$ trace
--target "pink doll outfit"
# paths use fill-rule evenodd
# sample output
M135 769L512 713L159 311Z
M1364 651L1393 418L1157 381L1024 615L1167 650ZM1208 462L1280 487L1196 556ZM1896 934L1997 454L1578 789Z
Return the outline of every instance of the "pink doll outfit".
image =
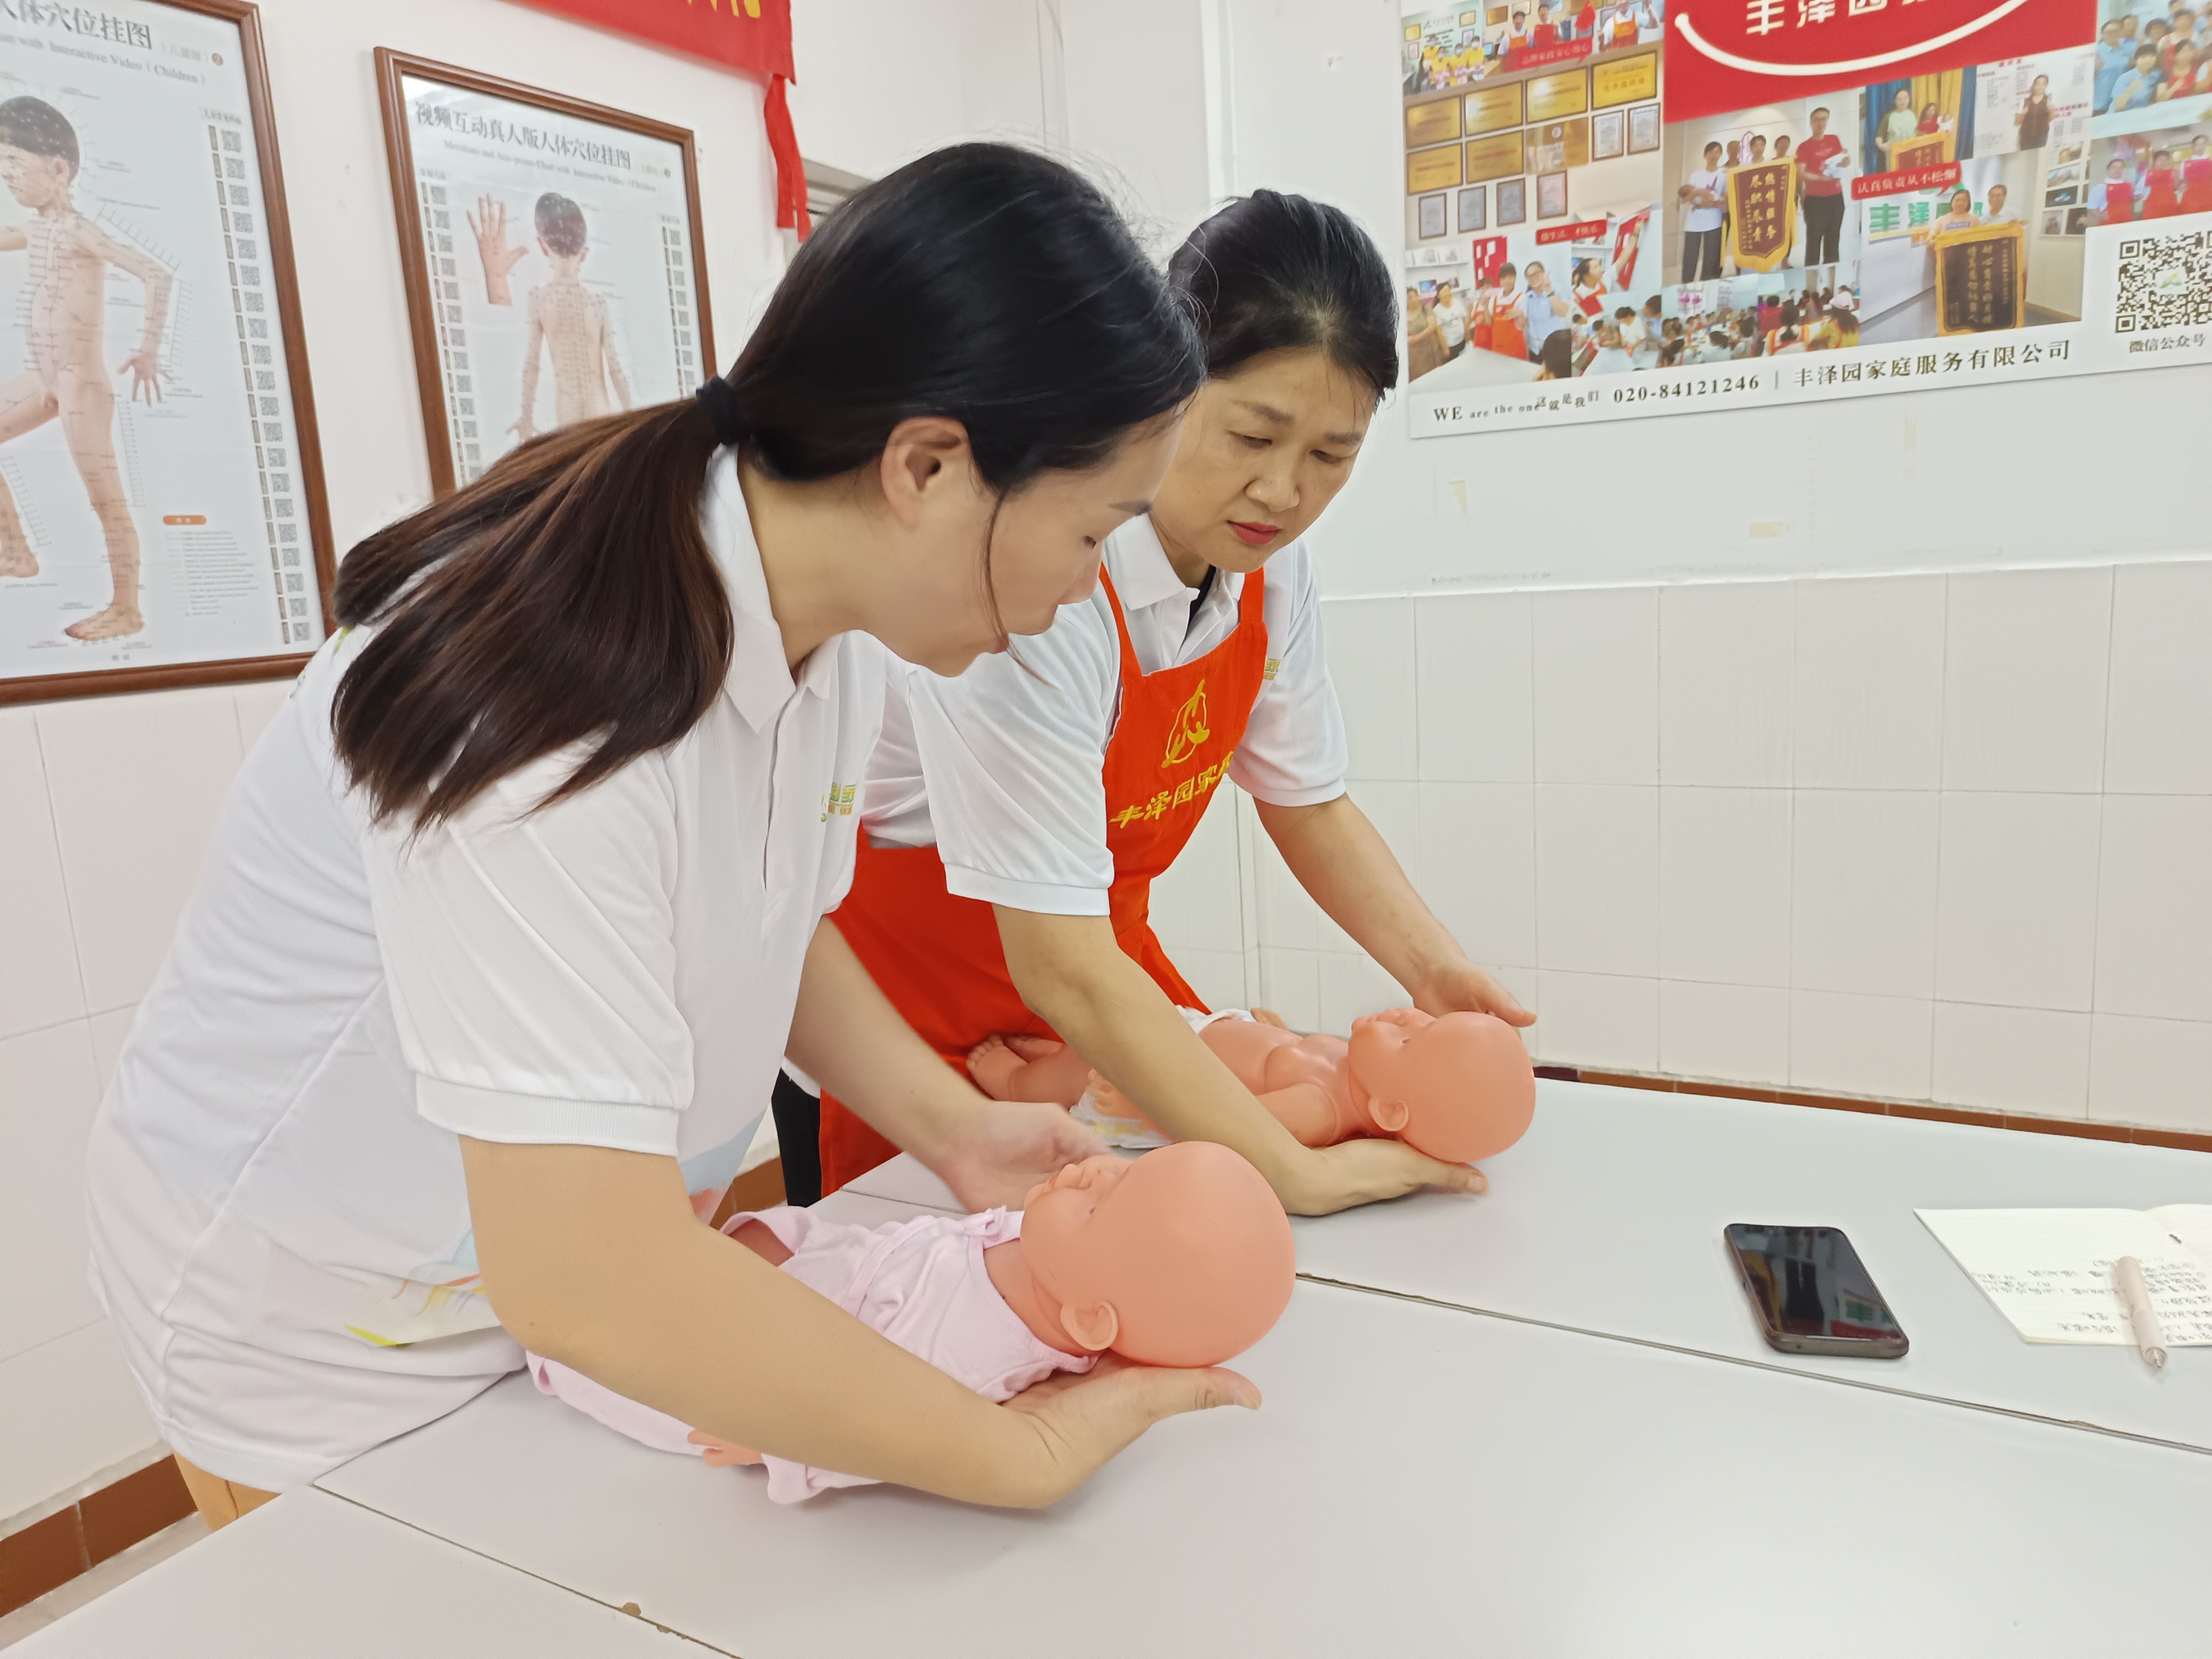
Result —
M875 1330L996 1404L1058 1371L1085 1372L1096 1358L1066 1354L1042 1343L1006 1303L988 1276L982 1253L991 1246L1019 1237L1021 1216L1001 1208L963 1218L933 1214L876 1228L827 1220L804 1208L783 1206L729 1218L721 1231L731 1235L748 1218L761 1221L793 1254L781 1268ZM671 1416L620 1395L558 1362L528 1354L528 1370L539 1389L636 1441L659 1449L697 1456L706 1449L688 1440L689 1427ZM771 1501L794 1504L832 1487L875 1484L871 1480L768 1455L763 1457Z

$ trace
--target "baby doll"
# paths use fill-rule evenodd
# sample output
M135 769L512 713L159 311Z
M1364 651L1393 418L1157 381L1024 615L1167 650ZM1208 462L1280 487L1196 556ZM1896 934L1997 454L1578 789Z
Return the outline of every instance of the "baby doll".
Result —
M1525 1050L1514 1030L1487 1013L1455 1012L1439 1018L1405 1006L1356 1019L1349 1040L1290 1032L1271 1016L1231 1010L1207 1016L1185 1011L1203 1041L1304 1145L1320 1147L1360 1136L1394 1136L1435 1158L1468 1163L1504 1151L1524 1133L1533 1117L1534 1074ZM1115 1141L1138 1138L1114 1133L1116 1123L1152 1129L1136 1107L1066 1046L1041 1037L989 1038L969 1056L969 1074L981 1091L1000 1099L1051 1100L1072 1108Z
M1292 1291L1296 1257L1286 1216L1262 1176L1234 1152L1194 1141L1129 1161L1107 1154L1068 1165L1027 1195L1024 1213L1000 1209L962 1218L935 1213L875 1228L838 1223L791 1206L732 1218L721 1230L902 1346L997 1403L1058 1371L1085 1371L1107 1350L1145 1364L1193 1368L1219 1364L1257 1341L1279 1318ZM528 1367L538 1387L642 1443L722 1464L764 1463L770 1500L785 1504L869 1480L737 1448L606 1389L560 1363L531 1354Z

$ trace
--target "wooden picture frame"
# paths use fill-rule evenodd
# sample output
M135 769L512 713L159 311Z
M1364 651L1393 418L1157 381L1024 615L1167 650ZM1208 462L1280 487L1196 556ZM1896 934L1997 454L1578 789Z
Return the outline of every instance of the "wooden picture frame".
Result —
M1447 214L1447 197L1443 191L1420 196L1417 204L1419 238L1425 240L1438 239L1449 234L1449 228Z
M630 258L633 288L592 286L609 355L603 380L595 368L600 400L623 392L612 343L623 319L605 303L609 295L669 331L648 357L641 349L632 364L640 383L631 405L686 396L716 369L694 137L690 129L380 46L374 55L433 492L442 497L485 470L504 452L494 447L509 433L535 431L533 411L540 401L536 306L516 307L503 270L495 281L479 234L479 264L467 267L459 257L476 211L464 205L476 185L428 179L417 157L412 127L428 124L428 104L416 121L410 121L410 82L659 146L664 192L681 178L682 212L659 214L659 292L647 293L638 237L632 234L615 251ZM501 343L517 328L526 328L521 395L531 398L514 425L501 429L491 404L490 366L471 361L471 340ZM653 153L580 137L572 130L563 140L585 164L652 178ZM563 280L555 251L540 235L537 246L555 281ZM511 308L491 329L465 321L469 308L485 317L501 306ZM582 240L594 216L577 210L574 234ZM474 277L481 270L486 306L473 307ZM574 161L548 181L583 176ZM623 199L624 212L644 216L653 210ZM507 252L512 263L530 256L528 243ZM460 191L461 200L441 200L448 183ZM556 357L556 419L562 395ZM564 277L580 285L580 265ZM515 319L526 308L532 315L527 326Z
M1565 217L1568 214L1568 173L1564 170L1539 174L1536 179L1537 194L1536 218L1540 221Z
M1459 190L1456 198L1456 228L1460 234L1487 230L1487 187L1480 185Z
M1497 185L1497 225L1501 228L1522 224L1527 222L1527 180L1525 175L1501 179Z
M190 281L197 310L172 309L154 351L161 381L189 376L191 401L167 406L181 442L194 438L193 422L231 422L236 430L214 447L235 472L211 471L204 434L190 455L163 467L155 457L168 428L139 436L125 476L126 508L137 540L139 629L107 639L42 638L50 589L79 557L53 566L54 536L33 536L32 556L48 555L41 568L0 587L0 632L40 659L56 648L79 662L105 653L108 661L21 673L0 656L0 705L295 677L330 629L335 556L259 10L246 0L118 0L102 16L119 34L103 42L103 56L78 52L50 89L46 65L23 56L11 94L51 92L60 113L103 97L102 75L123 70L124 120L162 117L138 53L155 62L155 18L173 12L221 26L201 76L243 83L183 92L195 105L163 155L195 173L202 131L215 177L215 214L199 213L198 254L161 221L173 209L167 198L125 215L161 228L164 251L125 250L167 271L167 283ZM260 553L265 544L277 623L270 649L240 654L234 637L199 656L181 642L162 647L164 632L258 629ZM194 592L188 606L148 576L183 568L186 584L209 571L230 593ZM224 485L257 506L258 516L217 510ZM96 197L106 179L78 166L70 191ZM112 361L125 343L109 331L103 300L101 350ZM85 508L90 487L72 478L71 515ZM137 401L118 391L109 433ZM229 374L243 373L242 405L230 403ZM119 248L131 231L94 220ZM172 25L162 45L191 47ZM223 108L220 100L241 94L243 110ZM176 488L180 468L201 488ZM207 605L218 608L217 626L207 627Z
M1626 111L1616 110L1597 112L1590 119L1590 158L1593 161L1620 158L1626 154Z
M1629 110L1628 150L1631 155L1655 152L1661 149L1662 141L1661 112L1662 106L1656 102L1632 107Z

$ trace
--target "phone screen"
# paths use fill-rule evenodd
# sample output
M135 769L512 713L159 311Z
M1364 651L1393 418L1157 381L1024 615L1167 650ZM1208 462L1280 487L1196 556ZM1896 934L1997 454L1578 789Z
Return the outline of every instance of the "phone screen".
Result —
M1726 1230L1727 1243L1769 1345L1784 1352L1899 1358L1909 1348L1906 1336L1844 1231L1832 1227L1732 1224Z

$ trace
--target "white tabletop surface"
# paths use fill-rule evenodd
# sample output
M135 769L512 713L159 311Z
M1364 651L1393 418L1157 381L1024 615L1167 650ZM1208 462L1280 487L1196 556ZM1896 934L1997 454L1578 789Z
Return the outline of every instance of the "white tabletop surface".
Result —
M318 1491L291 1492L164 1561L10 1648L10 1659L118 1659L149 1654L166 1659L243 1659L246 1656L309 1656L321 1659L486 1659L486 1656L525 1655L539 1659L680 1659L699 1649L641 1620Z
M2172 1349L2166 1370L2152 1373L2129 1348L2027 1344L1917 1219L1916 1208L2154 1206L2212 1200L2212 1158L2197 1152L1810 1108L1539 1080L1536 1119L1521 1143L1484 1164L1491 1190L1480 1197L1435 1194L1295 1223L1300 1272L1311 1277L1852 1382L1889 1388L2212 1449L2212 1348ZM1722 1243L1730 1222L1837 1225L1846 1231L1909 1336L1911 1353L1895 1361L1781 1354L1765 1346ZM940 1181L903 1157L856 1181L847 1190L939 1207L954 1204Z
M1149 1654L1626 1656L1744 1654L1940 1656L2189 1652L2203 1634L2197 1583L2212 1550L2212 1468L2195 1454L1309 1281L1272 1334L1237 1363L1267 1395L1259 1413L1221 1411L1161 1425L1068 1501L1036 1515L975 1510L883 1486L834 1492L798 1507L769 1505L760 1474L641 1449L512 1377L465 1408L325 1476L324 1488L473 1551L748 1659L1048 1652L1060 1659ZM844 1196L834 1212L864 1218L894 1207Z

